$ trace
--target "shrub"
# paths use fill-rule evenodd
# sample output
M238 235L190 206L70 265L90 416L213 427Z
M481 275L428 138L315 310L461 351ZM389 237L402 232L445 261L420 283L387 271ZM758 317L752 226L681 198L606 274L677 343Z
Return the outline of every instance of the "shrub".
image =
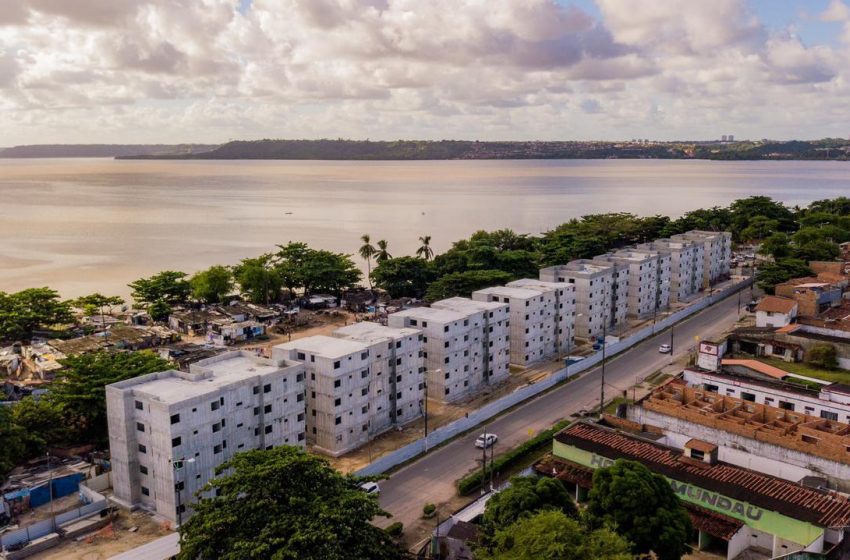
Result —
M808 362L812 365L828 369L833 369L838 366L837 351L834 345L822 343L823 344L817 344L809 351Z
M436 508L435 504L431 503L426 503L423 509L423 517L430 518L434 516L436 512Z
M500 471L513 465L539 449L551 444L551 440L556 433L568 425L570 421L564 420L545 430L517 447L495 458L492 464L489 464L485 471L478 470L458 480L457 485L459 495L467 495L480 488L484 479L489 476L491 471Z
M390 536L396 537L400 537L403 532L403 523L398 521L389 525L385 530Z

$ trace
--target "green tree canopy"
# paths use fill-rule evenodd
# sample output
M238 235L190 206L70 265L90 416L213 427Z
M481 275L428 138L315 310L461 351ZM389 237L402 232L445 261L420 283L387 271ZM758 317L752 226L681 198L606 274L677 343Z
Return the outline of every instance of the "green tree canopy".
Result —
M601 527L609 525L615 527L618 534L632 542L632 553L643 554L652 551L662 560L678 560L689 551L687 544L692 528L687 512L665 478L635 461L617 460L614 465L596 470L593 476L593 486L589 493L587 511L594 526Z
M0 442L3 442L0 446L0 480L10 471L26 456L27 450L27 435L25 429L14 422L12 410L6 406L0 406Z
M408 297L420 298L424 296L428 286L437 276L431 263L425 259L406 256L391 259L380 262L372 273L372 279L376 287L387 291L391 298Z
M274 256L274 265L283 285L292 292L298 289L302 290L306 293L321 293L326 292L338 295L344 290L355 286L363 275L352 260L350 255L322 250L315 250L302 243L290 243L286 245L278 245L279 250Z
M204 488L212 497L201 500L194 506L195 514L181 527L182 543L178 560L241 560L245 558L284 560L385 560L401 558L401 554L387 533L371 524L372 518L389 515L379 507L376 499L359 489L357 479L341 474L330 466L326 460L293 447L284 446L268 450L254 450L237 454L215 469L218 476Z
M74 320L70 304L61 300L57 291L45 287L27 289L14 293L7 293L0 291L0 341L11 341L32 338L34 331L48 327L69 323Z
M246 295L251 302L259 304L266 304L277 301L280 297L281 290L283 283L280 272L273 265L273 257L270 253L259 257L243 259L240 264L235 266L233 272L236 280L240 286L242 293Z
M747 241L759 241L768 237L777 232L780 221L763 216L755 216L749 220L748 226L741 231L741 239Z
M630 544L624 537L606 528L590 530L560 510L543 510L529 517L525 517L496 533L492 550L482 549L476 550L476 557L485 560L631 560Z
M189 281L192 291L192 296L199 301L206 303L221 303L225 297L231 294L233 289L233 275L231 270L227 267L219 265L215 265L205 270L198 272L191 277Z
M97 314L104 315L112 312L112 308L124 304L123 298L116 296L106 296L99 293L94 293L89 295L79 297L72 301L72 304L79 309L83 310L87 316L92 316Z
M78 441L85 441L103 444L107 439L107 426L105 396L105 385L142 375L169 369L173 364L148 351L109 353L101 351L64 358L61 362L65 367L52 387L48 398L60 408L66 425Z
M161 272L151 277L138 279L128 285L132 290L132 296L137 306L142 307L147 307L157 301L162 301L170 305L187 303L191 292L191 286L186 279L187 275L182 272L168 270Z
M447 274L430 284L427 290L425 299L430 302L457 296L468 296L474 291L496 285L501 285L513 279L509 273L499 270L472 270L470 271Z
M829 369L837 368L839 364L837 350L834 344L820 343L813 346L808 352L808 362L813 365L824 368Z
M759 267L757 274L757 286L769 294L774 294L774 289L777 284L783 283L793 278L809 276L813 274L805 261L793 258L787 258L778 260L772 263L767 263Z
M68 434L61 408L48 394L37 399L30 396L24 398L12 407L12 421L23 429L25 450L20 458L31 458L44 453L49 445L65 442Z
M788 234L776 232L763 240L759 248L759 254L770 256L777 260L789 257L792 252L792 248L790 244Z
M794 213L782 203L765 196L751 196L751 197L735 200L729 207L731 214L731 223L729 228L732 232L734 238L739 241L746 241L742 234L755 218L776 220L776 230L785 232L792 231L795 227Z
M505 528L515 522L523 516L532 514L545 509L555 509L573 518L577 513L575 504L563 483L558 479L546 477L529 476L512 478L510 486L502 491L494 494L486 504L483 525L491 531Z

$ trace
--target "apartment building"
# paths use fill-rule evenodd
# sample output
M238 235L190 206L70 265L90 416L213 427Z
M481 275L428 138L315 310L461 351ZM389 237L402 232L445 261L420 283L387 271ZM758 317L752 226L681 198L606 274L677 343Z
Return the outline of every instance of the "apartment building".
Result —
M214 476L214 469L237 452L286 445L303 447L305 443L305 370L303 364L286 359L263 359L243 350L225 353L191 364L189 372L170 370L141 376L105 386L114 494L115 500L129 507L140 506L178 523L195 497L195 493Z
M728 277L730 273L731 259L731 232L717 232L693 230L688 232L671 236L673 241L694 241L703 245L703 288L706 288Z
M569 284L544 283L530 279L506 286L488 288L474 292L471 299L479 301L508 303L510 315L510 362L523 367L557 355L569 349L574 312L573 295L575 287Z
M540 269L540 281L566 283L575 286L576 313L575 336L581 338L592 338L602 335L606 325L610 326L615 317L612 306L615 268L609 264L584 259L579 259L566 264Z
M466 298L452 298L433 303L432 307L412 308L388 315L388 326L396 328L414 328L422 330L425 350L425 361L428 396L445 402L457 401L480 390L483 386L503 380L508 376L510 329L508 306L502 303L474 301Z
M618 298L625 296L626 309L628 316L641 319L650 317L659 310L666 308L669 303L669 255L662 255L657 252L633 250L622 250L594 257L593 261L612 263L621 272L623 268L627 277L627 281L623 287L618 284Z
M373 322L364 321L335 330L331 336L363 343L368 346L371 360L370 370L371 374L370 392L371 396L371 432L373 436L394 426L406 424L422 416L425 394L425 377L424 336L420 329L387 327Z
M704 244L695 241L677 240L665 238L637 245L635 249L639 251L656 251L662 254L670 254L670 279L669 288L670 300L675 303L687 301L702 289L704 276Z

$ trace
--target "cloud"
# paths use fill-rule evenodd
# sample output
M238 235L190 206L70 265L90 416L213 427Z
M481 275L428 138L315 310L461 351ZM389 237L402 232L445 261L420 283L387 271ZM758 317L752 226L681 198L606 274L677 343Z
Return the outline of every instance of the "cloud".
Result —
M238 137L470 138L699 137L743 123L749 128L733 130L737 136L798 135L801 128L791 120L806 121L810 136L848 119L846 46L805 44L789 30L766 28L743 0L645 2L636 10L633 0L597 0L600 16L551 0L252 0L0 0L0 127L19 142L168 141L220 141ZM842 1L834 0L818 18L848 25L850 11ZM797 116L783 116L793 106ZM830 105L830 115L818 109Z

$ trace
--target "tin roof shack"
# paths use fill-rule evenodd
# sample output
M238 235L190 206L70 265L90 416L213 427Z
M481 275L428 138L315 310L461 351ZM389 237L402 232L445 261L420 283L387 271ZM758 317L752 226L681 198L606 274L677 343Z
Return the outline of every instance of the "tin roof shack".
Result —
M234 301L226 305L217 306L215 310L228 317L234 321L239 323L247 321L253 321L268 326L274 325L280 321L280 313L275 309L254 304Z
M161 358L175 362L180 370L186 372L191 364L217 355L225 351L225 348L218 348L207 345L202 345L186 342L184 342L159 348L158 352Z
M843 494L804 486L764 473L734 465L715 459L713 449L703 441L693 442L688 450L677 449L661 444L650 434L635 434L586 421L578 421L554 436L552 456L534 466L540 474L557 477L569 485L575 485L577 497L582 498L592 483L592 474L596 469L608 466L618 459L637 461L665 478L687 508L699 533L698 548L713 538L725 543L727 558L734 558L750 547L766 549L775 557L797 551L824 553L836 547L844 539L844 530L850 523L850 500Z
M0 489L3 502L0 514L4 511L12 520L26 513L33 509L49 503L52 496L54 500L77 492L80 483L87 478L89 474L94 472L94 465L78 458L62 459L51 457L50 464L45 459L30 467L19 467L12 471Z
M234 322L228 321L213 321L210 325L209 331L206 337L208 342L220 347L250 341L263 336L266 334L266 326L262 323L252 320L247 320L240 322Z
M215 320L233 320L229 317L212 309L206 309L204 310L191 310L174 312L170 315L168 320L169 328L182 334L193 336L205 336L210 323Z
M173 342L177 339L176 333L162 327L131 326L122 324L115 324L104 331L90 335L67 340L59 340L51 341L51 345L64 355L73 355L82 354L104 350L142 350Z

